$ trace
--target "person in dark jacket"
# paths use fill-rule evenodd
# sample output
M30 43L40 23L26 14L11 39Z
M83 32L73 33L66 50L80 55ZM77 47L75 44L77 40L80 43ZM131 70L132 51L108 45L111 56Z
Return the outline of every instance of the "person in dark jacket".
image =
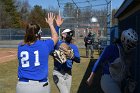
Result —
M84 39L86 50L86 56L88 59L89 55L89 51L92 51L90 53L90 57L93 58L94 49L93 48L94 39L91 32L88 33L88 34Z

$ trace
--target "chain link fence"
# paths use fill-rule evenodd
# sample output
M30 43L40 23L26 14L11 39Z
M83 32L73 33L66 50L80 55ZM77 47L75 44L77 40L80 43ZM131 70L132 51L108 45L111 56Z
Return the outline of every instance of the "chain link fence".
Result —
M19 42L23 41L25 32L25 29L0 29L0 47L17 47L18 43L21 43ZM81 27L77 28L72 28L70 29L75 30L74 39L74 43L80 48L85 48L84 38L88 33L89 31L93 33L93 35L94 35L96 31L93 29L89 29L86 27ZM50 29L46 28L43 28L42 31L42 38L45 38L46 39L51 36ZM99 39L98 36L95 35L94 38L95 42L95 46L97 44ZM106 41L106 37L100 37L100 40L102 40ZM60 28L60 34L63 30L64 29L66 28ZM60 38L61 38L61 37L59 34ZM98 34L97 32L96 34Z
M18 46L18 42L19 44L22 40L23 42L25 31L25 29L15 29L11 28L13 29L0 29L0 47L8 47L6 48L13 47L17 47ZM50 37L51 35L50 30L46 28L42 29L42 36L45 37Z

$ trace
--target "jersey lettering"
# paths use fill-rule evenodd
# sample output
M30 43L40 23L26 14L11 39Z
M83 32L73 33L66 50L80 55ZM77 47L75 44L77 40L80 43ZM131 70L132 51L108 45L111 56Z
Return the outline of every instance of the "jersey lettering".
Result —
M22 51L20 54L22 67L29 67L30 66L29 61L29 53L26 51ZM41 65L40 64L39 59L39 54L38 50L34 52L35 57L35 61L34 65L37 66Z
M37 51L34 52L35 56L35 66L39 66L40 65L39 58L39 52Z
M22 56L21 61L22 67L29 67L30 66L29 63L28 58L29 60L29 53L26 51L22 51L20 55L21 58Z

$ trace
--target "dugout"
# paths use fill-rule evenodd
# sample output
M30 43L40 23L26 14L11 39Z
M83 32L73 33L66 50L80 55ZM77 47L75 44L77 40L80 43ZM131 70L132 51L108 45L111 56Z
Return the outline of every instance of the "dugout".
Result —
M127 29L130 28L134 29L138 34L139 37L140 35L140 0L125 0L121 6L116 13L115 16L118 20L118 28L119 36L122 31ZM137 85L135 93L140 93L140 41L139 39L136 51L136 54L134 58L133 70L131 70L135 73L133 73L134 77L138 84ZM140 40L140 37L139 38Z

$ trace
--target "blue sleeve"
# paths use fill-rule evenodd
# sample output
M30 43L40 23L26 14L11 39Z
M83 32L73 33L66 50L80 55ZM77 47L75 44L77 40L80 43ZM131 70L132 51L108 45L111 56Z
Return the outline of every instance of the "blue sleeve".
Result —
M74 56L72 60L76 62L76 63L80 63L80 54L78 49L76 45L73 47Z
M59 31L60 27L58 26L55 27L55 28L58 35L59 35Z
M52 39L48 39L44 41L46 42L45 43L48 49L49 49L49 53L54 50L54 41Z
M58 35L59 35L59 31L60 27L58 26L56 26L55 29ZM58 41L55 46L54 49L58 49L57 48L59 44L59 41ZM54 51L53 49L52 53Z
M93 71L95 73L99 67L99 63L100 64L104 62L106 62L106 60L107 60L112 56L113 50L113 46L111 45L107 47L106 47L98 59L95 63L92 69L92 73Z
M59 48L59 47L62 42L63 41L59 40L58 41L55 46L54 50Z

